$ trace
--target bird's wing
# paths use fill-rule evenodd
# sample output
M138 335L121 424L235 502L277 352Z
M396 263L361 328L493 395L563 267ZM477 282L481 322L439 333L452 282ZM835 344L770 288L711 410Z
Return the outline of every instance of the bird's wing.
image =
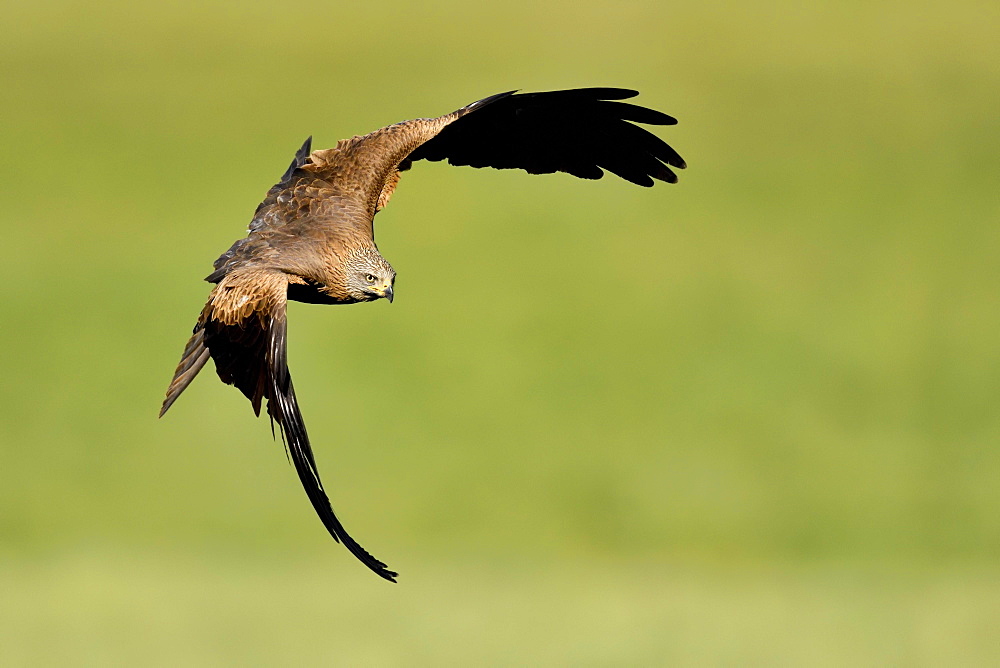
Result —
M210 356L214 359L219 377L226 383L236 386L251 402L255 413L259 416L263 398L267 400L267 411L273 423L277 423L294 467L313 506L329 533L377 575L394 582L397 575L363 549L346 531L333 511L322 484L287 366L286 309L288 284L302 279L273 269L246 266L232 271L223 277L214 289L189 341L163 404L161 416L191 381Z
M638 95L638 91L612 88L581 89L496 96L470 113L457 118L411 153L400 168L418 160L448 160L449 164L502 169L522 169L533 174L564 172L586 179L600 179L604 169L640 186L652 186L655 179L672 183L678 179L670 167L682 169L687 166L678 153L663 140L635 123L654 125L674 125L677 120L661 112L621 101Z
M678 121L662 112L621 101L638 95L638 91L614 88L591 88L523 94L508 92L490 96L439 118L409 120L337 143L335 148L314 151L299 169L355 195L371 217L387 204L399 181L399 172L409 169L416 160L447 161L452 165L506 169L521 169L533 174L564 172L586 179L600 179L606 170L640 186L652 186L655 179L672 183L678 181L674 170L687 167L683 159L670 145L638 124L671 125Z

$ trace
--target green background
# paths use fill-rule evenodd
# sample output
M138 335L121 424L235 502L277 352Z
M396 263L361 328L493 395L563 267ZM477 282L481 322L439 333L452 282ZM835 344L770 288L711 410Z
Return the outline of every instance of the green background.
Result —
M0 661L7 665L555 664L559 665L856 664L954 665L1000 661L1000 410L1000 120L1000 6L995 2L468 3L99 3L4 2L5 38L0 42L2 221L0 403ZM206 371L162 420L155 419L162 395L210 286L200 281L217 255L243 234L255 206L308 134L318 147L407 118L439 115L494 92L592 86L639 88L639 102L679 117L680 126L658 130L690 162L678 185L641 189L611 177L598 182L423 164L408 173L377 225L379 247L399 273L396 302L343 307L290 306L290 364L326 486L350 532L402 576L397 586L378 580L324 533L265 420L255 420L244 398Z

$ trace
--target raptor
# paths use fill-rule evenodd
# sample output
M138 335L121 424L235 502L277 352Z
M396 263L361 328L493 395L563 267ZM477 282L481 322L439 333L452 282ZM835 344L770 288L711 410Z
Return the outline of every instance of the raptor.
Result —
M310 137L297 152L289 168L256 209L247 234L217 259L206 281L215 284L183 352L159 413L162 417L211 357L221 381L236 386L249 400L257 417L264 403L272 424L277 424L292 463L316 512L329 533L378 576L394 582L398 575L364 549L347 532L333 510L322 484L286 362L287 300L323 304L348 304L393 298L396 273L374 243L373 217L389 202L403 172L420 160L447 161L451 165L523 170L531 174L562 172L584 179L601 179L605 170L640 186L651 187L655 180L676 183L675 170L686 166L681 156L662 139L636 124L673 125L676 119L658 111L622 101L638 95L637 91L615 88L588 88L523 94L512 91L490 96L443 116L406 121L339 142L334 148L312 151Z

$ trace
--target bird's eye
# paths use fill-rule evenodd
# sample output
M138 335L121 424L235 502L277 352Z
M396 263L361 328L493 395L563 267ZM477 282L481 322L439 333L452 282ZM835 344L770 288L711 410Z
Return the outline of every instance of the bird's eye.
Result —
M376 281L376 277L375 276L371 274L367 274L365 277L366 281L370 283L374 283Z

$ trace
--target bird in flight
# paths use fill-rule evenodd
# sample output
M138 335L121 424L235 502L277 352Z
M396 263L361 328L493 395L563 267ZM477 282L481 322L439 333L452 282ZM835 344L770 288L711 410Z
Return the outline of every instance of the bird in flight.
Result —
M234 385L248 398L258 417L264 400L273 426L276 422L291 461L317 514L330 534L376 574L394 583L397 575L350 537L333 510L321 481L289 373L286 354L286 301L326 304L348 304L385 299L392 303L396 273L374 242L373 218L388 202L403 173L419 160L448 161L451 165L523 170L531 174L563 172L585 179L601 179L605 170L638 185L648 187L656 180L676 183L674 170L687 166L678 153L660 138L636 124L674 125L673 116L623 101L638 95L637 91L614 88L589 88L521 94L514 91L493 95L440 117L409 120L339 142L334 148L311 151L311 136L300 148L286 172L257 208L245 238L238 240L214 262L214 271L204 279L215 285L187 343L160 410L161 418L211 357L222 382Z

